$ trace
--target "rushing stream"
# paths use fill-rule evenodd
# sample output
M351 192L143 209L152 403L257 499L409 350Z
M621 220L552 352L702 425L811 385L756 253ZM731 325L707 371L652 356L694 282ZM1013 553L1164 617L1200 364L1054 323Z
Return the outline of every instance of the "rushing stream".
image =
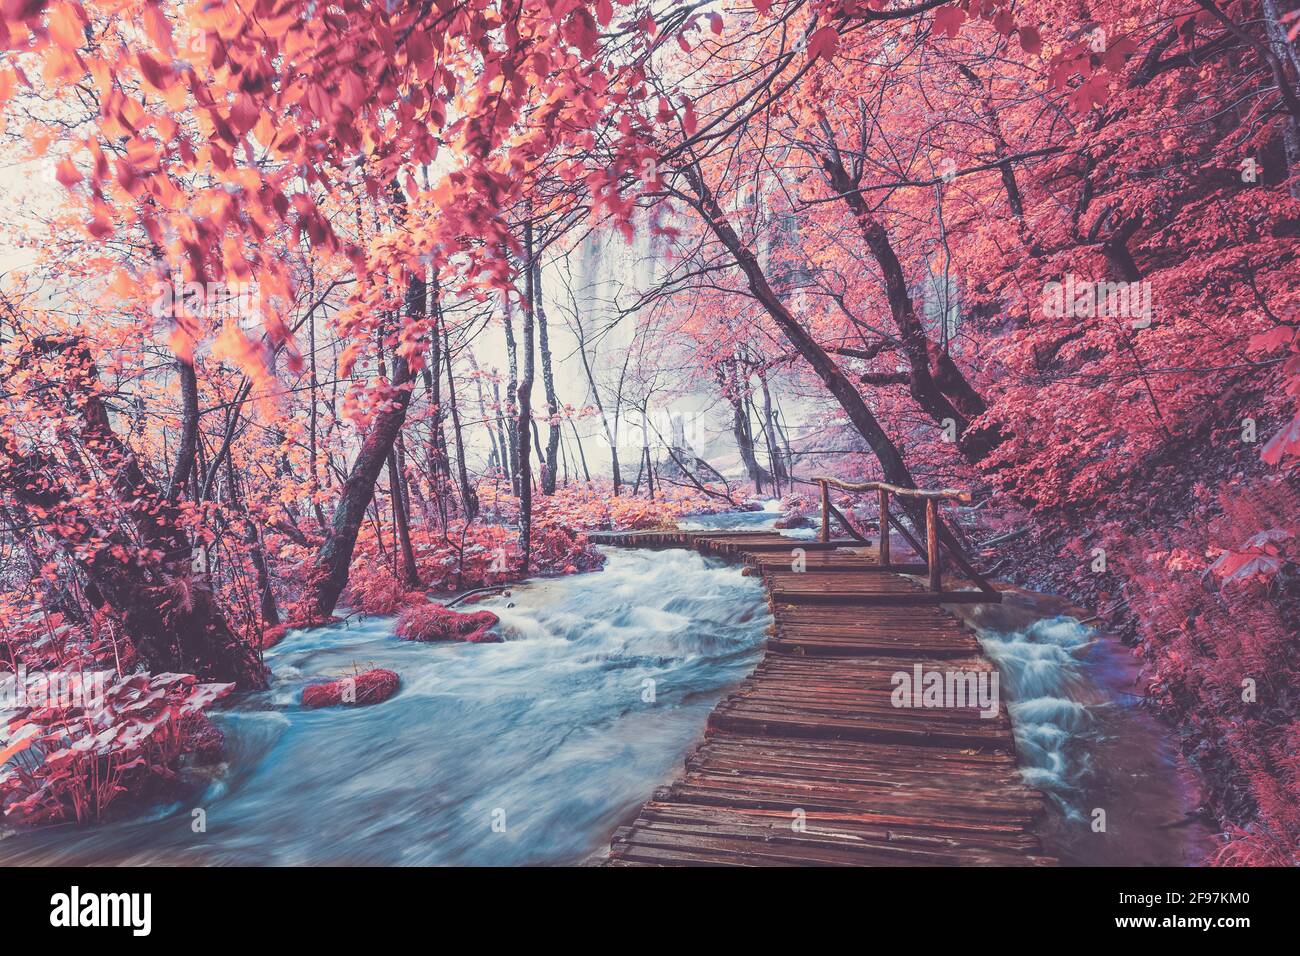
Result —
M0 840L0 863L339 864L577 864L607 848L612 830L675 774L717 700L754 667L769 619L760 583L733 566L686 551L653 552L612 549L603 571L533 582L480 604L501 616L504 644L417 644L395 639L392 618L376 618L291 634L267 655L275 685L216 716L227 735L227 766L191 801L159 809L150 817L86 828L62 827ZM296 704L304 684L373 667L391 668L403 678L399 694L373 707L304 710ZM193 833L193 809L205 810L207 833Z
M142 816L91 827L59 827L0 839L0 864L577 864L600 858L614 829L677 771L717 700L748 674L760 655L768 617L761 585L738 568L685 550L649 552L611 548L603 571L529 583L481 604L501 616L504 644L411 644L394 638L392 619L375 617L291 634L268 655L274 687L215 715L227 736L227 761L185 799ZM1048 849L1067 862L1136 864L1197 862L1204 831L1182 825L1187 792L1160 727L1134 705L1132 667L1122 653L1042 596L1020 592L1001 605L965 610L1003 674L1026 778L1053 796L1053 811L1042 832ZM304 710L296 703L305 684L373 667L388 667L402 676L400 693L376 707ZM690 518L685 527L769 528L776 511ZM1093 807L1108 810L1108 832L1096 835L1089 825ZM197 809L203 810L207 831L194 833Z
M1049 796L1052 810L1040 831L1046 848L1064 862L1083 865L1197 865L1211 849L1212 833L1194 817L1193 785L1163 726L1141 706L1140 669L1126 647L1085 625L1060 598L1017 589L1004 593L1001 605L953 605L950 610L974 626L987 656L1000 668L1002 696L1008 701L1023 778Z

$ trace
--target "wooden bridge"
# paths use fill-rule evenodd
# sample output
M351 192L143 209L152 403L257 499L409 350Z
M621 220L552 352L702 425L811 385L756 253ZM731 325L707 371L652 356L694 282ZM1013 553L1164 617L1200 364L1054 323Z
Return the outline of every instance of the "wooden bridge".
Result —
M633 823L616 831L607 865L995 865L1050 864L1032 828L1044 809L1043 795L1021 782L1007 710L999 701L995 716L981 716L979 706L897 707L892 701L896 673L988 675L994 670L971 631L940 607L943 603L1000 599L999 593L970 566L938 515L944 500L970 500L964 492L905 489L879 483L856 485L822 478L822 526L818 540L801 540L771 532L669 532L591 533L592 542L630 547L692 547L708 554L739 559L766 584L775 625L764 657L748 680L718 705L709 718L704 742L686 759L685 772L646 803ZM880 492L881 527L894 526L915 552L908 563L894 563L888 535L875 547L831 504L829 488ZM925 504L926 547L890 515L890 496L910 496ZM940 566L945 549L975 587L944 590ZM837 518L851 537L831 539L832 518Z

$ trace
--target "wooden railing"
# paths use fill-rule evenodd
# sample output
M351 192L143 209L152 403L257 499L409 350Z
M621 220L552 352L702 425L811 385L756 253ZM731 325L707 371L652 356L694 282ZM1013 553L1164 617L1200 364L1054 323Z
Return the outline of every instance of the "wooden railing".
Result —
M943 522L939 514L940 502L947 501L968 503L973 499L970 491L953 489L917 489L880 482L850 483L831 477L820 477L815 479L820 487L821 503L821 520L820 539L824 544L831 541L831 517L835 516L854 539L863 543L868 543L829 499L831 487L853 493L877 491L879 504L879 564L885 568L891 567L890 526L898 531L918 555L925 554L929 591L938 592L942 590L942 550L946 550L951 558L980 591L994 601L1000 601L1000 593L972 566L955 537ZM890 511L890 496L924 501L926 545L922 546L908 529Z

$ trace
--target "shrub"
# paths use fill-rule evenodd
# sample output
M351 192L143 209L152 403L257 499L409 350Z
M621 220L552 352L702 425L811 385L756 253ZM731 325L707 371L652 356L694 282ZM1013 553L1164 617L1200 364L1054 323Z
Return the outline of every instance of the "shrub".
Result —
M233 690L234 684L200 684L192 674L134 675L107 686L101 706L89 710L79 707L22 707L0 730L0 805L6 815L28 825L73 819L78 823L97 821L121 794L175 781L181 755L197 748L211 756L214 739L200 718L204 709Z
M423 642L442 641L464 641L472 643L500 642L500 636L490 632L499 620L496 615L488 611L458 612L439 604L430 602L412 606L403 610L397 621L396 634L404 640Z

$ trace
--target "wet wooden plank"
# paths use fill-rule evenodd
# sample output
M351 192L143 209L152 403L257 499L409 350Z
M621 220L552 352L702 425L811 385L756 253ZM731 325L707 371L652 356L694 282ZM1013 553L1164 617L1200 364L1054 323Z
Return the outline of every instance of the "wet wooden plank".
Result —
M809 553L831 551L853 542L849 540L824 542L790 537L781 535L774 535L763 539L744 539L716 538L702 539L695 543L698 548L706 553L743 557L748 554L770 553L784 557L794 558L796 552Z
M684 531L671 529L636 531L591 531L586 533L588 542L597 545L652 548L695 548L705 553L733 556L739 556L749 551L782 554L801 549L807 552L829 551L854 542L850 540L823 542L796 538L771 531L738 532L732 531Z
M963 707L898 707L893 697L896 674L932 671L992 675L973 632L940 608L918 581L874 566L874 548L829 546L804 552L804 571L791 571L788 548L812 544L763 533L684 533L679 545L741 558L763 577L774 613L767 654L747 679L713 710L704 742L686 759L684 772L643 807L635 820L615 833L607 866L1047 865L1056 862L1044 854L1034 828L1044 811L1044 796L1021 781L1008 714L1000 703L994 715L982 715L976 700Z
M873 548L844 549L806 552L800 555L784 555L780 553L751 553L745 555L746 563L759 571L792 571L797 560L807 572L858 574L896 573L905 574L925 574L926 568L925 563L912 563L887 567L880 565L878 550Z

